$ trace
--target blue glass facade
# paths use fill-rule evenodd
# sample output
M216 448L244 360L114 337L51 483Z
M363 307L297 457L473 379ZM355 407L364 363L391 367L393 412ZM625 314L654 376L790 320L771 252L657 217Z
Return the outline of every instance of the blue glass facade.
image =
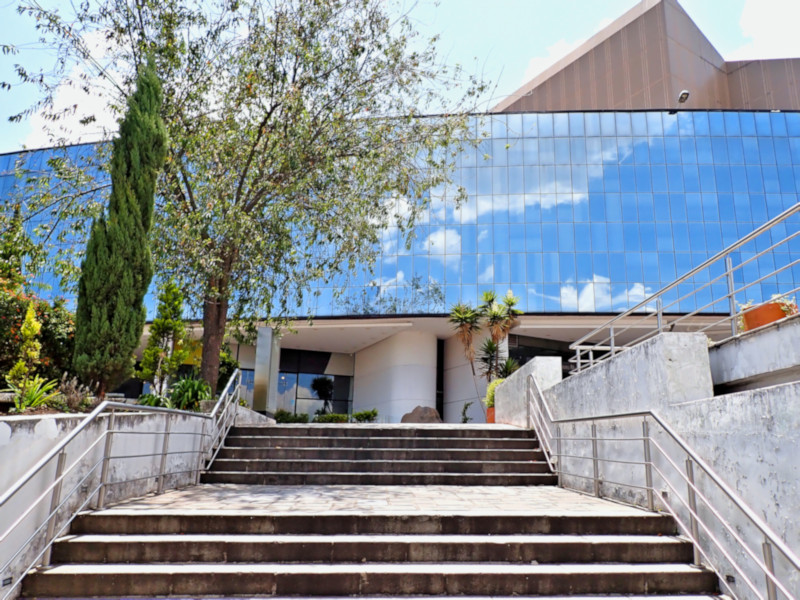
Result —
M508 289L521 299L520 308L527 313L612 313L632 306L798 201L800 189L800 113L698 111L694 112L599 112L497 114L474 118L473 129L478 144L459 155L452 183L464 187L469 198L458 206L451 202L455 189L436 190L409 248L396 227L385 230L374 271L359 269L346 280L317 288L318 295L297 310L300 317L311 312L319 317L350 314L442 314L456 301L476 303L483 290L492 289L504 295ZM736 273L750 281L800 258L800 236ZM750 288L749 300L758 301L800 285L800 267L796 265ZM689 312L726 293L720 281L680 304L681 312ZM9 164L14 157L0 157L0 198L12 185ZM794 217L774 233L784 237L800 228L800 220ZM736 254L734 261L743 261L763 247L755 245ZM705 281L695 281L675 290L675 299Z

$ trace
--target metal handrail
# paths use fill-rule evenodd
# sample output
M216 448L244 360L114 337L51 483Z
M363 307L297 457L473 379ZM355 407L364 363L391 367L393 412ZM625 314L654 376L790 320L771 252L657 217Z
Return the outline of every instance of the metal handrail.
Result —
M730 255L795 214L800 213L800 201L695 267L654 294L649 296L631 308L611 318L571 344L570 349L575 351L575 358L569 362L577 363L576 372L602 361L664 330L663 315L671 307L678 307L681 302L703 290L710 292L711 285L723 280L727 287L727 294L671 321L669 325L674 327L692 316L722 314L727 316L699 330L707 331L713 326L720 325L726 321L731 321L731 335L719 341L726 341L741 335L736 330L736 319L757 307L747 308L736 313L736 294L743 292L760 281L773 277L800 263L797 259L787 265L778 267L754 281L735 289L733 274L747 264L783 245L800 235L800 231L784 235L780 241L770 242L767 248L760 250L752 257L735 266L731 262ZM709 281L665 305L661 302L668 293L707 270L720 261L724 261L724 271ZM624 344L617 343L620 333L629 330L633 325L624 325L622 320L638 315L637 324L655 318L656 322L649 331ZM702 312L714 306L726 302L725 310ZM776 296L785 298L800 289L795 287ZM583 356L587 353L591 354L588 359ZM600 356L593 356L593 352L598 352Z
M643 443L644 461L625 461L645 466L646 486L617 482L612 483L646 490L648 497L648 509L655 510L654 501L655 489L652 478L653 469L688 508L690 516L689 527L680 519L668 502L663 502L694 545L696 562L701 553L713 568L713 564L708 552L702 551L698 531L698 524L707 532L711 529L703 523L697 510L691 505L699 497L723 528L734 533L733 538L762 573L767 583L766 599L775 600L778 589L789 598L794 598L785 585L776 577L772 563L772 547L776 548L794 570L800 575L800 558L770 527L690 446L687 441L670 426L660 414L652 410L596 415L585 417L555 419L546 398L534 376L530 373L527 377L526 395L529 413L529 427L534 426L540 438L548 438L541 446L549 464L554 465L560 486L564 488L564 476L570 476L592 481L595 495L599 496L601 480L596 465L592 476L566 472L563 459L571 457L594 462L620 462L597 456L597 441ZM650 433L648 419L652 420L684 454L688 463L699 468L709 481L764 537L764 561L760 560L752 550L743 544L740 536L723 517L719 508L715 507L694 483L693 475L688 476L681 471L662 445ZM640 437L618 438L614 437L602 438L597 435L596 423L624 419L642 419L644 434ZM683 499L664 473L656 467L650 453L654 448L687 485L688 500ZM565 442L592 442L592 455L578 455L562 453L561 446ZM592 426L592 437L566 437L561 434L562 425L586 424ZM730 554L713 535L707 535L721 553L743 577L750 586L750 581ZM733 593L729 584L721 577L721 582ZM635 504L624 498L615 498L623 502ZM538 398L539 408L533 398L535 393ZM552 427L556 428L556 436L552 436ZM553 452L553 442L558 449Z
M49 511L27 539L6 554L10 556L0 568L3 573L12 567L20 571L20 577L4 593L2 600L9 598L23 580L24 574L37 565L49 563L51 545L68 526L74 517L97 497L96 506L103 508L107 486L154 478L158 481L158 493L163 492L166 476L195 473L194 483L198 483L200 474L216 456L235 419L235 410L230 409L238 404L242 372L236 369L209 414L109 401L103 401L74 429L62 439L0 496L0 510L9 503L40 473L55 461L57 463L55 477L35 499L0 535L0 544L5 540L34 514L38 507L49 498L51 502ZM133 434L140 435L157 434L163 437L161 452L117 456L112 453L112 435ZM147 476L110 482L108 478L108 465L111 460L151 458L161 457L158 472ZM157 414L167 417L166 427L153 431L132 432L115 429L114 422L117 411ZM109 424L70 464L66 465L67 447L102 416L108 416ZM105 442L102 458L95 462L71 489L62 494L62 485L77 468L86 466L84 462L87 456L97 451L101 442ZM175 454L198 455L195 466L189 470L166 472L167 457ZM200 419L203 425L201 432L171 431L171 417L182 416ZM188 436L200 437L199 449L169 452L169 440L174 436ZM15 561L34 543L41 543L42 548L27 566L15 565ZM85 499L70 509L67 514L60 514L67 506L67 501L79 491L85 494ZM80 490L102 465L102 472L97 483L84 490ZM64 521L56 531L56 520L59 516ZM212 428L207 431L209 422Z

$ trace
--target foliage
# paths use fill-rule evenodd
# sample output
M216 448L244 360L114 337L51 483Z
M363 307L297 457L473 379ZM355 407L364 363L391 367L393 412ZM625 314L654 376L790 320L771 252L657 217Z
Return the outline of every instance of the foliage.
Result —
M11 369L6 377L7 382L12 386L24 391L28 385L28 380L33 376L40 359L41 345L37 338L41 330L41 324L36 318L35 311L32 303L28 303L24 319L20 331L21 342L17 361Z
M304 413L295 414L283 409L279 409L274 413L274 417L277 423L281 424L290 423L308 423L309 418L308 414Z
M201 402L212 399L211 391L206 382L200 379L190 378L184 378L177 381L170 389L168 397L173 407L182 410L190 410L194 411L199 410Z
M502 343L507 337L509 333L518 323L518 316L523 313L514 307L520 302L510 291L498 302L496 292L488 291L483 292L481 305L476 309L462 302L452 306L449 320L464 348L465 354L475 375L473 362L476 357L473 339L484 325L490 336L483 343L477 357L482 375L489 381L499 376L508 376L508 368L513 368L515 361L510 363L502 350Z
M51 304L34 296L28 295L19 288L0 283L0 374L7 374L20 358L22 340L21 331L28 307L33 305L36 315L36 319L42 324L38 339L41 345L40 354L37 370L45 379L55 379L60 377L62 373L70 369L74 336L74 327L73 316L66 308L62 299L57 299Z
M498 373L498 377L503 378L503 379L507 378L521 367L518 361L511 357L507 357L499 366Z
M475 374L473 362L475 358L475 351L473 343L474 336L480 331L480 324L481 314L466 303L458 303L452 307L449 317L449 321L456 331L456 334L464 349L465 355L472 369L473 375Z
M160 83L153 67L149 63L138 75L135 93L128 99L128 111L120 126L119 136L114 140L110 169L112 186L107 213L95 220L87 246L78 288L74 365L76 371L84 381L98 382L98 397L126 379L133 371L133 353L141 339L145 318L144 298L152 277L152 266L148 238L152 223L155 183L164 162L166 150L166 131L160 115L162 96Z
M190 354L189 341L183 318L183 295L175 283L169 279L162 287L158 297L157 315L150 326L148 343L143 352L140 368L135 377L151 383L155 394L161 396L165 395L171 377L175 375Z
M9 382L10 389L4 391L13 391L14 412L21 413L28 409L37 408L46 404L58 396L58 392L56 388L58 384L58 380L46 380L38 375L30 379L24 381L22 385L19 385Z
M0 215L0 284L15 289L21 288L26 282L23 272L23 261L37 251L36 246L24 230L20 204L16 203L6 214Z
M140 396L137 402L141 405L155 407L164 407L168 399L162 396L156 394L148 393Z
M53 101L60 86L78 83L69 77L73 64L98 65L85 41L90 37L102 39L103 64L116 65L117 71L98 69L97 75L112 84L102 100L118 109L132 81L132 72L150 52L166 91L162 113L169 128L170 144L164 175L160 181L154 250L164 271L181 281L195 307L203 307L203 378L213 384L217 381L219 353L229 316L237 329L260 317L281 318L297 308L318 282L331 286L357 263L372 264L384 230L391 225L405 238L430 200L429 190L442 187L450 200L463 192L445 185L461 141L470 136L468 114L485 85L444 66L437 56L434 39L420 43L408 17L391 15L383 0L337 0L329 2L241 0L234 2L95 0L72 4L74 12L46 10L33 0L20 0L22 11L36 19L41 37L58 51L56 70L38 73L16 70L22 81L41 85L44 95L39 106L57 123L61 113ZM102 176L63 196L62 213L81 215L76 193L101 189ZM63 169L70 183L87 175ZM460 90L463 96L453 103L444 98ZM418 118L427 112L440 114L436 117ZM107 87L94 86L101 95Z
M225 343L220 352L220 365L216 388L217 393L221 393L230 380L230 379L235 371L240 368L240 364L233 356L229 346Z
M74 412L80 410L88 401L92 393L92 389L88 386L82 385L79 381L77 377L71 376L64 372L58 385L58 392L62 397L67 409Z
M461 423L465 424L471 422L472 418L468 414L469 409L473 403L472 401L468 401L462 405L461 418Z
M329 413L315 415L313 422L316 423L347 423L349 419L347 414Z
M491 408L495 406L495 393L496 389L505 379L498 378L490 382L487 387L486 395L482 400L486 408Z
M375 409L357 412L352 414L353 419L357 422L362 423L371 423L376 421L378 415L378 411L379 410Z

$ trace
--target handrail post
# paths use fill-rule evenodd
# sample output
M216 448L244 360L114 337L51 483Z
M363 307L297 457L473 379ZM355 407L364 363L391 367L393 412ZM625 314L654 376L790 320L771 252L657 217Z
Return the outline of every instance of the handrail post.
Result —
M599 466L597 440L597 426L593 423L591 427L592 456L593 466L593 480L594 494L596 497L600 497Z
M531 404L531 375L528 375L526 383L526 409L527 417L526 421L528 429L533 429L532 425Z
M163 437L161 454L159 475L158 480L157 493L160 494L163 492L166 475L165 473L166 469L167 455L172 421L171 414L166 416L165 432Z
M62 477L64 472L66 457L66 449L62 449L58 455L55 476L56 483L52 491L49 515L45 541L47 548L42 558L42 565L46 566L50 564L51 554L51 543L54 537L57 513L57 509L61 501L61 494L63 481Z
M580 373L582 369L580 368L582 367L581 360L581 351L580 347L576 347L576 356L577 372Z
M652 471L651 450L650 443L649 424L646 417L644 417L642 423L644 454L645 474L647 498L647 506L650 511L654 511L654 501L653 482Z
M561 457L562 447L562 442L561 425L556 426L556 447L557 459L555 463L556 465L557 483L558 487L563 487L563 482L562 478L563 468Z
M774 564L772 546L768 537L765 537L765 540L762 546L765 563L767 570L766 580L767 590L767 600L777 600L777 591L775 582L772 577L774 574Z
M690 525L693 544L693 564L701 566L701 555L699 549L699 531L697 517L697 509L693 463L692 458L687 458L686 463L687 483L688 501L690 512Z
M595 350L591 349L589 351L589 362L590 366L594 366L594 351Z
M199 440L197 454L197 460L195 472L195 485L199 485L200 479L204 464L206 435L207 422L204 420L202 424L201 434Z
M111 459L112 441L113 432L115 427L116 411L112 406L105 435L103 460L101 472L100 485L97 506L100 510L104 507L106 495L106 490L108 482L109 464Z
M656 302L657 308L657 325L658 331L660 334L663 330L663 303L661 298L659 297Z
M615 343L614 328L612 325L609 329L610 354L613 357L615 354Z
M737 336L737 321L736 316L737 312L736 308L735 293L733 274L732 261L730 255L725 257L726 275L727 286L728 290L729 310L731 318L731 336Z

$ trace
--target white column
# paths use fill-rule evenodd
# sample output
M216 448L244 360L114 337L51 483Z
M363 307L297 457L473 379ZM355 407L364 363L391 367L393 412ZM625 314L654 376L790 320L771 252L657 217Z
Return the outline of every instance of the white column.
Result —
M355 368L353 412L377 408L380 421L399 422L404 414L410 412L417 406L436 407L436 383L437 337L432 333L409 331L398 333L355 354Z

